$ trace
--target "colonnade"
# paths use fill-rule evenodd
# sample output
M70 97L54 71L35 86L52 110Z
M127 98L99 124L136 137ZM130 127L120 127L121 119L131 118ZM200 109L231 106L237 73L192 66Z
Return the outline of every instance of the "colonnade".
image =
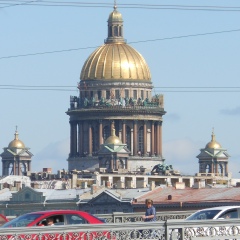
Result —
M133 156L162 156L162 121L146 120L96 120L94 121L85 120L81 121L70 121L70 157L87 156L91 156L95 155L99 149L101 144L103 144L106 138L110 136L110 129L115 127L116 131L116 135L121 139L122 143L127 145Z

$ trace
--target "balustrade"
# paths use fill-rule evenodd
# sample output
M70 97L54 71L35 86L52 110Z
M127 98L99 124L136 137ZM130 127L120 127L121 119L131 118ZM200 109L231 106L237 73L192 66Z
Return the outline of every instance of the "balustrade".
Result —
M206 220L196 221L174 220L169 220L157 222L126 223L102 224L90 224L74 225L60 226L40 227L18 228L0 228L0 239L43 239L50 239L75 240L79 239L90 240L113 240L148 239L171 240L190 240L194 239L197 240L230 239L240 239L240 219L228 220L223 219L219 220Z

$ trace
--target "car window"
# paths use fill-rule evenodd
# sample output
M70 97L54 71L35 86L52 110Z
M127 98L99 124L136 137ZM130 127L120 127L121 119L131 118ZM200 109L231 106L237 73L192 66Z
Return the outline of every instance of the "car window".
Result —
M203 211L199 211L193 214L187 218L185 219L188 220L201 220L212 219L221 211L219 210L201 210Z
M229 210L225 212L221 215L220 214L219 218L229 219L227 218L238 218L238 214L237 209L232 209L230 210Z
M41 216L43 215L41 214L27 214L20 216L8 222L1 226L2 228L15 227L25 227L30 223L34 221Z
M66 215L67 223L68 224L86 224L88 223L85 219L78 215L74 214L68 214Z

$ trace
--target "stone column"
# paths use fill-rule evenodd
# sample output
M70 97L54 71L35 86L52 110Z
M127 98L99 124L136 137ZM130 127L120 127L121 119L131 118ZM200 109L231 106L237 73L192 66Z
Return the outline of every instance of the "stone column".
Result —
M99 120L99 148L100 150L100 145L103 144L103 127L102 120Z
M133 129L131 129L131 155L134 155L133 150L134 146L133 133Z
M159 144L160 144L159 137L160 130L158 129L160 129L159 124L159 122L157 122L156 131L156 153L158 157L160 155Z
M151 156L155 156L155 141L154 126L154 121L152 121L151 130Z
M80 122L78 122L78 152L79 156L81 156L83 151L82 150L83 143L82 140L82 123Z
M143 149L144 153L143 153L146 157L147 155L147 121L144 121L143 132L143 136L144 150Z
M159 122L159 154L162 158L162 122L163 121Z
M89 137L88 141L89 139L89 144L88 142L89 146L88 155L91 156L92 156L92 130L91 123L87 126L89 126L88 129Z
M136 156L138 151L137 146L138 148L137 143L137 123L139 123L135 120L134 120L133 135L133 144L134 148L133 151L133 155Z

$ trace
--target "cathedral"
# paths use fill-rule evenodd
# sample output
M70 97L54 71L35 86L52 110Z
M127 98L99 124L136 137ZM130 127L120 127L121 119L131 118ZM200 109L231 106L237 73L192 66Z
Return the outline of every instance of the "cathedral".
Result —
M66 113L69 117L70 129L70 152L68 158L68 168L70 171L75 169L80 171L95 169L100 167L105 168L109 171L114 171L120 169L131 171L135 171L140 168L151 170L155 165L164 163L164 159L162 149L162 133L163 115L166 113L164 109L164 99L162 94L152 95L153 86L151 80L151 74L148 66L143 56L136 50L126 43L123 35L124 31L122 14L117 9L116 4L113 11L110 14L108 19L107 36L103 45L97 48L86 60L82 68L80 76L80 81L78 85L79 95L70 97L70 106Z

